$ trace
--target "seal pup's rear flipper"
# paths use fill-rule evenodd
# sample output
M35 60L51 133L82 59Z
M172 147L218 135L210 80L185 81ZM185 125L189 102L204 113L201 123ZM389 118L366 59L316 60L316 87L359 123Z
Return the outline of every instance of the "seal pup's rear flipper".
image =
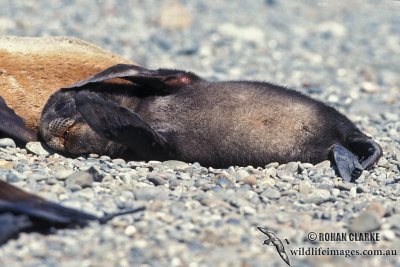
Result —
M362 135L352 135L346 140L351 150L355 152L360 158L360 162L363 168L368 170L372 168L373 166L379 159L382 155L382 150L380 146L374 141L366 136Z
M139 85L145 86L146 89L152 89L156 92L154 93L163 95L170 94L180 87L203 79L193 73L180 70L159 69L155 70L151 70L138 66L126 64L118 64L104 70L88 78L63 89L69 89L82 87L91 83L95 83L117 78L123 79Z
M344 180L348 182L353 181L361 175L364 168L361 165L357 156L347 149L340 145L336 144L331 147L330 152L334 162L336 164L338 171L340 175Z
M23 145L31 141L35 141L37 138L36 134L30 129L25 126L24 120L15 113L7 104L3 97L0 96L0 137L3 133L3 135L11 138L19 144Z
M156 154L160 159L168 158L172 152L165 138L152 128L135 113L123 107L117 105L109 101L105 101L95 93L80 92L75 95L75 103L78 110L89 125L100 135L108 139L127 146L136 154L140 155L141 159L149 159Z

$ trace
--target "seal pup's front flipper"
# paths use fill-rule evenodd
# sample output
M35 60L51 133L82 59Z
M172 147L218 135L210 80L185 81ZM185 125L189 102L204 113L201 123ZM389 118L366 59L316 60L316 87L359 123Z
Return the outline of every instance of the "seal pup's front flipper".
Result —
M26 192L4 181L0 180L0 245L4 243L11 238L15 237L20 231L41 231L45 232L53 227L62 228L77 226L84 226L90 221L97 221L102 224L117 216L135 213L144 210L144 206L133 209L106 215L102 217L98 217L94 215L74 209L65 207L57 203L51 202L32 194Z
M43 220L42 224L76 224L80 225L85 223L89 220L94 220L98 218L93 215L73 209L62 206L56 203L51 202L32 194L26 192L12 185L0 180L0 213L9 212L19 214L23 214Z
M37 136L31 129L27 128L23 119L16 114L14 110L9 107L3 97L0 96L0 136L3 135L11 138L19 144L22 145L26 144L28 142L37 140Z
M89 84L105 81L117 78L124 79L136 84L144 86L147 90L151 89L156 94L163 95L170 94L180 87L198 81L202 80L200 77L193 73L180 70L160 69L154 70L150 70L139 66L126 64L118 64L104 70L88 78L63 89L68 89L79 88Z
M83 225L89 220L97 219L97 217L83 212L61 206L61 205L48 201L32 194L26 192L12 185L0 180L0 245L12 238L16 237L20 232L33 231L45 231L54 226L57 227L68 227L74 225Z
M0 214L0 246L10 239L16 237L19 233L20 232L33 226L33 224L30 220L28 216L24 215L15 215L11 213L2 213L4 214ZM0 200L0 206L2 205Z
M108 139L127 146L142 159L152 159L156 154L159 159L165 159L171 157L173 152L165 138L152 128L135 113L123 107L117 105L109 101L105 101L101 97L94 93L80 92L75 95L75 103L78 110L87 123L100 135Z
M358 156L354 154L350 151L341 145L336 144L331 147L330 152L333 158L333 160L337 167L338 171L340 175L344 180L348 182L353 181L359 177L362 173L363 169L364 169L359 162Z

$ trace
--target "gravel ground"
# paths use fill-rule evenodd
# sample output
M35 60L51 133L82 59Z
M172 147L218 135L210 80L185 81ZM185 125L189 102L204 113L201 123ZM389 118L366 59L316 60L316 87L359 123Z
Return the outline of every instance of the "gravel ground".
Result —
M65 158L57 154L45 155L33 148L26 149L14 148L9 140L0 140L0 178L54 201L99 215L134 206L145 205L148 209L143 213L116 218L104 226L94 222L84 229L60 230L51 235L23 234L0 248L0 266L285 266L274 247L262 245L265 236L255 227L266 226L283 240L288 238L290 244L285 247L293 266L400 266L400 60L400 1L280 1L276 0L252 1L139 1L14 1L0 0L0 34L28 36L63 35L75 36L97 44L151 68L170 67L193 70L204 77L216 80L241 79L269 80L297 89L340 109L364 131L374 137L386 152L375 169L366 172L353 184L344 183L334 173L328 161L315 165L295 162L284 165L272 163L262 168L247 166L218 169L206 168L198 164L174 161L160 162L132 162L95 155L88 158ZM292 255L290 250L316 248L345 251L352 250L396 250L396 256L362 256ZM309 241L310 233L346 233L354 231L378 233L379 241Z

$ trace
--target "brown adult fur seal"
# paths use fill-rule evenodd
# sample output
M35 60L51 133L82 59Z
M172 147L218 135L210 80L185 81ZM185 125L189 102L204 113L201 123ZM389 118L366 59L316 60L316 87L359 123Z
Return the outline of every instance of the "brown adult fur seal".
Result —
M196 161L206 166L223 167L234 165L244 165L263 166L268 163L276 161L282 163L297 161L316 163L330 158L336 165L341 176L348 181L355 179L361 175L362 170L371 168L381 156L382 151L379 145L360 131L350 120L333 108L300 93L271 83L248 81L210 82L190 72L164 69L151 70L136 66L119 64L53 94L44 108L40 125L40 132L46 142L55 149L74 154L96 153L136 160L157 160L176 159L191 162ZM120 78L130 81L131 85L104 84L105 80Z
M133 64L133 62L122 58L93 44L71 37L28 37L4 36L0 39L0 99L0 114L3 120L0 126L0 136L10 135L18 139L18 130L13 129L10 134L4 133L10 128L6 127L13 118L12 110L25 121L27 128L33 131L37 130L41 112L49 96L57 90L96 73L106 68L121 62ZM24 133L21 133L21 138L24 138Z

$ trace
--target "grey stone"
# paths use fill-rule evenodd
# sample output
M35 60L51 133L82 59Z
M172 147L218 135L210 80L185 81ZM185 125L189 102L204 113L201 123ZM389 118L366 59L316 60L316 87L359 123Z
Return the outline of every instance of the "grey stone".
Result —
M356 198L357 194L357 192L356 187L352 187L350 190L349 195L349 197L354 198Z
M246 206L242 207L242 210L245 215L252 215L256 214L256 209L250 206Z
M381 175L380 173L376 179L378 181L382 183L383 183L387 181L387 178L386 173L381 173Z
M306 196L305 198L299 200L303 203L313 203L318 205L319 204L332 200L331 197L331 195L329 191L324 189L314 189L312 193Z
M299 193L305 195L307 195L311 193L313 189L311 183L308 181L301 181L299 184Z
M299 166L299 168L304 169L309 169L314 167L314 165L310 163L300 163Z
M223 187L229 187L233 185L231 181L232 180L230 180L226 177L222 176L218 176L220 177L217 177L215 183L220 186Z
M82 171L80 171L73 174L66 178L66 187L72 190L76 190L80 188L82 188L91 187L93 183L94 180L92 175L88 172Z
M179 171L183 171L184 170L188 167L189 167L189 164L185 162L174 160L163 161L163 165L168 168L171 169Z
M291 173L295 173L295 172L297 173L299 169L299 162L290 162L284 165L283 170L285 170Z
M268 188L262 192L261 195L263 197L265 197L269 199L279 199L281 197L281 193L276 189L272 188Z
M350 191L352 187L355 187L355 185L351 183L345 182L347 183L341 182L339 182L339 183L335 185L335 187L341 190L345 190Z
M168 180L169 186L169 188L173 190L181 184L181 181L177 180L179 179L173 178ZM196 187L200 187L200 184L196 184Z
M155 200L164 200L168 199L168 192L160 189L163 187L144 187L146 188L142 188L134 189L133 192L136 200L142 200L146 201Z
M55 172L54 177L59 180L64 180L68 178L68 177L74 173L74 171L70 169L60 169Z
M264 37L264 33L261 28L250 26L244 27L229 23L225 23L220 25L219 24L218 31L222 34L239 40L252 42L261 44L262 42L263 44Z
M126 161L125 160L120 158L115 158L117 159L112 159L112 160L111 162L118 165L125 165L126 163Z
M26 149L32 153L39 156L49 156L50 154L50 153L47 148L44 148L42 144L43 143L37 142L30 142L26 144Z
M101 157L100 155L100 160L107 161L111 160L111 158L109 156L103 155Z
M9 147L14 148L16 148L16 144L15 144L14 140L13 140L9 138L4 138L0 139L0 147L3 148Z
M198 188L203 189L207 189L210 185L207 180L203 179L199 178L201 179L198 179L196 180L194 185Z
M165 184L166 182L166 180L162 178L159 174L160 173L156 173L152 172L147 175L147 179L156 186Z
M183 172L179 172L176 176L178 179L183 180L192 180L190 174L188 173ZM175 175L169 174L170 176L174 176L175 178Z
M249 172L245 171L247 170L240 169L239 170L235 172L235 177L237 182L241 181L244 178L250 175Z
M385 112L383 115L385 116L383 117L389 121L399 121L399 115L394 113L389 112Z
M332 196L336 197L340 195L340 190L336 188L332 188L331 191Z
M264 167L267 169L272 168L277 168L280 164L277 162L273 162L268 164Z
M377 166L381 167L388 168L390 167L390 163L385 157L381 157L377 163Z
M325 161L319 163L314 166L317 169L324 169L331 168L331 162L329 160L325 160Z
M400 214L395 214L391 216L386 219L386 222L390 225L395 228L400 229Z
M96 182L100 182L102 181L104 177L96 166L92 166L86 171L94 178L92 179Z
M364 193L368 191L367 187L365 185L359 184L356 189L357 193Z
M6 181L8 182L15 183L13 182L18 182L24 179L24 176L18 173L19 172L11 171L13 172L9 172L6 176Z
M352 232L369 232L378 230L381 226L381 219L373 212L367 211L363 211L365 212L362 212L356 217L352 220L349 226L349 231Z
M279 178L281 181L290 182L294 181L295 179L295 178L292 173L284 169L278 169L276 172L276 174Z

